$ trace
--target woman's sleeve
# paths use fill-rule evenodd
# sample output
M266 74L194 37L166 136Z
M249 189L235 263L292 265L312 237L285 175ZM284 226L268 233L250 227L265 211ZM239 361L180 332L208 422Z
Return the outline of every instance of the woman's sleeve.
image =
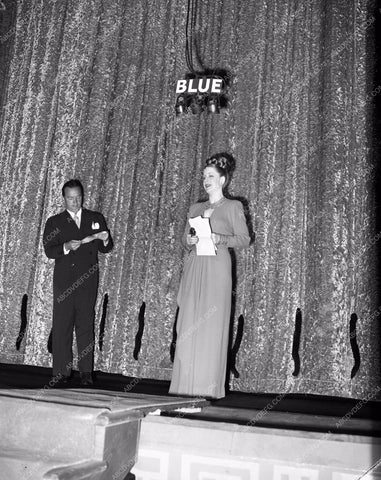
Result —
M245 216L244 213L242 203L238 201L235 201L230 212L232 225L234 234L230 235L226 235L220 234L220 242L216 245L221 245L233 248L244 248L249 246L250 242L250 237Z

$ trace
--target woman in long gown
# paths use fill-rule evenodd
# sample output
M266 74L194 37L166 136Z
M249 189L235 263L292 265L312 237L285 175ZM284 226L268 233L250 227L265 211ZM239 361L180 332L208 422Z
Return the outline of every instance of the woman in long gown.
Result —
M177 325L177 337L170 393L185 395L196 395L214 398L221 398L225 396L225 382L231 309L232 283L231 260L228 248L240 248L249 246L250 238L241 202L225 198L223 193L229 182L234 166L231 159L221 154L217 154L206 161L203 176L203 186L209 197L209 201L193 204L188 213L188 219L199 216L209 217L213 241L216 247L216 256L196 256L196 245L198 241L197 232L193 236L189 234L190 225L188 220L183 238L183 242L189 252L184 264L184 268L177 299L179 310Z

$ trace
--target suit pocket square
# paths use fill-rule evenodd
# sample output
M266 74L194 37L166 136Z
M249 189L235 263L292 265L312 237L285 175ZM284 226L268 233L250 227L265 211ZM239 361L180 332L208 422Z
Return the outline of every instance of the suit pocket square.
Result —
M92 228L93 230L100 229L100 226L98 222L92 222Z

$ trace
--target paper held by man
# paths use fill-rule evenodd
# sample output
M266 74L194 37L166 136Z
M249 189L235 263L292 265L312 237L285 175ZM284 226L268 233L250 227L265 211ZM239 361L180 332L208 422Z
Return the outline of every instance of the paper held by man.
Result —
M96 239L101 239L101 240L105 239L103 238L107 232L105 231L101 231L103 232L98 232L88 236L81 240L81 244L85 244L90 242Z
M198 256L216 256L216 248L211 237L212 232L211 230L209 218L198 216L199 217L190 218L189 221L190 226L194 229L199 240L196 245L196 252Z

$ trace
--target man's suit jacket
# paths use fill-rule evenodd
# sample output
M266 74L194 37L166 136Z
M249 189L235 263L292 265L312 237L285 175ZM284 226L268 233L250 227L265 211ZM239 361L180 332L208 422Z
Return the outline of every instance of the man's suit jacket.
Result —
M105 219L101 213L82 208L81 221L79 229L67 210L49 218L46 223L43 238L43 244L45 252L48 258L55 259L55 263L53 280L54 302L71 287L93 289L95 296L98 283L98 251L105 253L109 252L113 247L113 241L109 232L109 241L105 247L103 241L98 239L82 245L75 251L70 250L65 256L63 247L64 243L73 240L81 240L88 236L101 231L109 231L107 227Z

